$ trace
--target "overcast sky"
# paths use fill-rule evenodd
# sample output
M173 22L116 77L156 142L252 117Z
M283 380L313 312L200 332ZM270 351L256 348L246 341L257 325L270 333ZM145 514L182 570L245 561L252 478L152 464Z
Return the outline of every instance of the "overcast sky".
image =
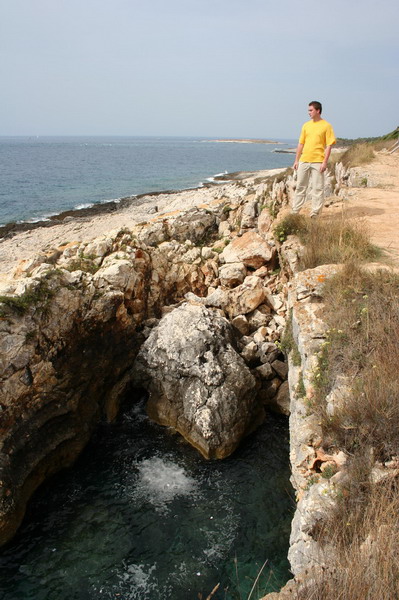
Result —
M277 138L297 138L301 125L307 118L307 105L312 99L323 102L323 116L332 123L337 135L343 137L378 136L399 126L399 0L335 0L331 1L271 0L0 0L0 135L158 135Z

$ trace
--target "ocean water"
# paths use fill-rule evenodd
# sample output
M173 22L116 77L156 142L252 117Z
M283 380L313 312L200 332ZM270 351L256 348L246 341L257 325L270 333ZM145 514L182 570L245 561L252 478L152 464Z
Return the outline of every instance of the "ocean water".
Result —
M67 210L76 209L124 197L155 191L178 190L200 186L216 174L291 166L293 159L292 155L274 152L275 149L283 149L295 143L286 139L282 144L220 143L204 138L126 137L0 137L0 225L21 221L36 221Z
M238 451L224 461L207 461L177 436L149 421L144 412L142 403L132 402L113 424L102 425L73 468L60 473L40 489L30 504L25 521L14 540L0 552L0 600L195 600L207 598L216 585L221 584L212 600L242 600L248 597L258 575L263 568L251 598L258 598L281 587L290 577L287 557L290 526L294 505L290 483L287 418L270 416L264 425L244 441Z

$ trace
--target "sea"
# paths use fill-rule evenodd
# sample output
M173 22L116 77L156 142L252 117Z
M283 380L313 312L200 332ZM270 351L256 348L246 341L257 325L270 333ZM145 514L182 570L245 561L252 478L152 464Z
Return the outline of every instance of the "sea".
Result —
M280 152L294 145L294 140L275 140L276 143L245 143L237 141L219 141L210 138L192 137L40 137L0 137L0 226L15 222L33 222L43 220L66 211L82 209L98 204L151 192L195 188L214 181L214 176L240 171L250 171L291 166L293 155Z
M206 461L197 451L168 429L151 422L145 413L143 401L131 397L115 422L101 425L73 467L59 473L41 487L30 502L25 519L15 538L0 551L0 600L206 600L256 600L269 592L279 590L291 576L287 559L290 529L295 503L290 482L288 430L287 417L269 415L265 423L242 442L240 448L231 456L221 461Z

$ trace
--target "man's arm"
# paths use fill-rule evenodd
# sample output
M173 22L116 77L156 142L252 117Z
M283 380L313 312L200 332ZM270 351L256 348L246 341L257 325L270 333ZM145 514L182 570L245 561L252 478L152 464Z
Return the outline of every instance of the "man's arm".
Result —
M303 150L304 144L300 143L298 143L295 159L293 166L294 170L296 170L298 169L299 159L301 155ZM330 150L331 152L331 147Z
M327 165L331 152L332 146L326 146L324 160L320 167L320 172L322 173L327 169Z

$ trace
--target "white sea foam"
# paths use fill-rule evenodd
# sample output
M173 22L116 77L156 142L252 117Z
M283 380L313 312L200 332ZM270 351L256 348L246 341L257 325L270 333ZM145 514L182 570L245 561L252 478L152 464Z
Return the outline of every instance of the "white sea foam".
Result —
M38 218L34 218L27 220L18 220L17 222L18 224L27 223L35 223L43 221L50 221L50 216L52 216L54 215L49 215L49 216L45 216ZM56 214L55 212L54 214Z
M93 205L93 203L83 203L76 206L75 206L73 210L80 210L92 207Z
M119 203L121 202L121 198L116 198L112 199L104 199L100 201L100 204L105 204L113 202L114 203Z
M194 479L186 474L184 469L170 460L158 457L143 460L138 466L139 472L139 478L137 484L137 490L146 497L149 502L159 509L164 509L168 503L178 496L189 495L196 489L196 483Z
M126 600L151 600L156 597L159 598L159 589L154 574L156 567L155 565L134 564L128 565L124 564L122 572L118 573L118 576L120 583L117 591L120 593L116 595L119 596L121 592L123 597ZM110 597L114 598L116 597L113 592Z
M226 183L226 180L222 180L222 181L215 179L218 177L220 177L225 175L229 172L225 171L224 172L218 173L206 179L206 181L213 183Z

